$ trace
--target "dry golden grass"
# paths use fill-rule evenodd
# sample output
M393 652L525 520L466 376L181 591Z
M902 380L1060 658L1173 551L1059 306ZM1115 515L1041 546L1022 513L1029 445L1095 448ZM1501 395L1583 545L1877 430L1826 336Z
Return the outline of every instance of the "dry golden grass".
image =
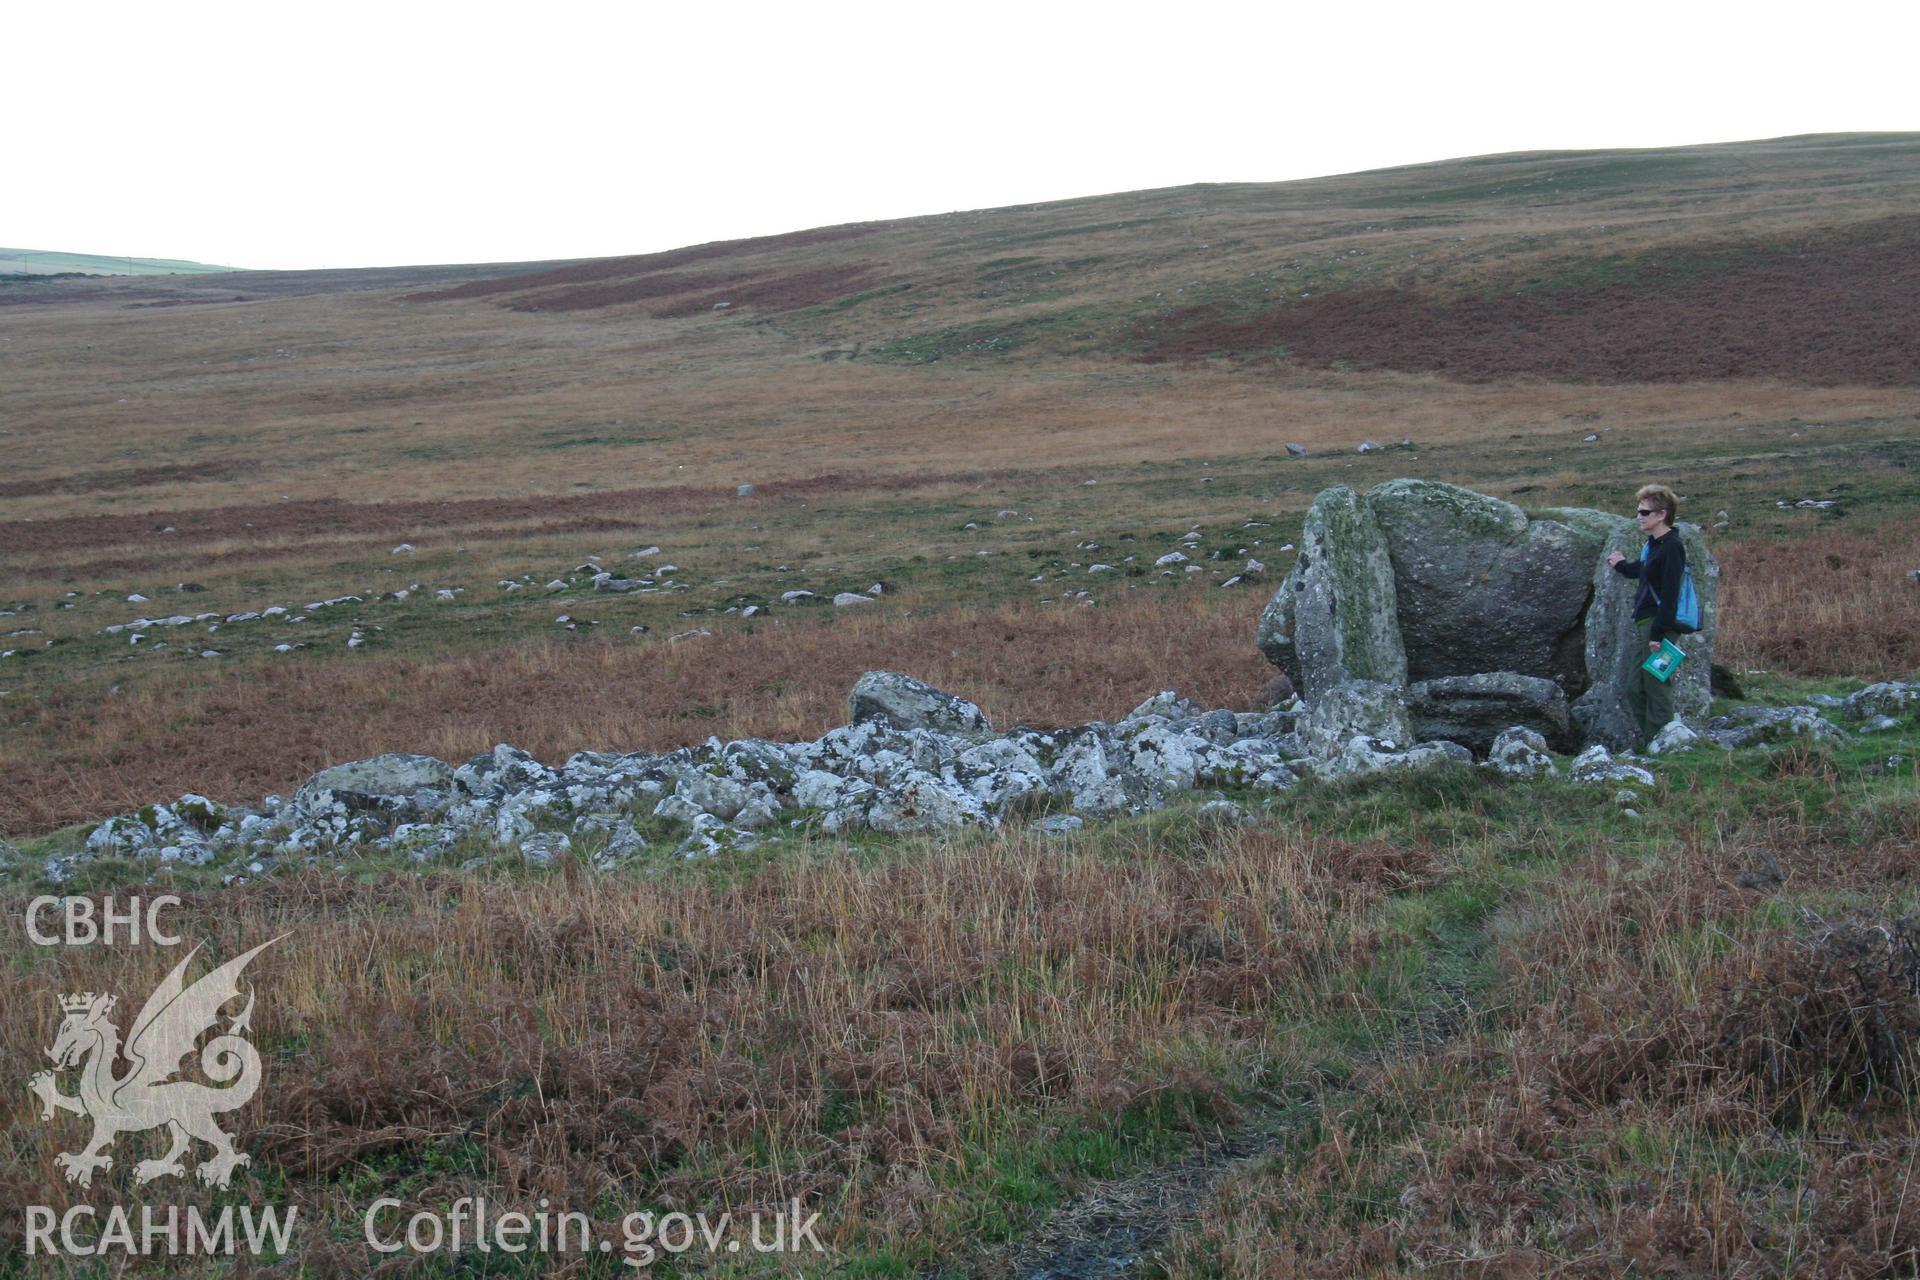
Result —
M1897 520L1871 535L1832 533L1791 543L1749 542L1730 548L1720 556L1726 615L1734 621L1723 634L1720 660L1734 665L1812 676L1906 677L1920 667L1920 583L1908 575L1920 567L1920 517Z
M1616 860L1599 841L1568 869L1541 879L1493 920L1502 977L1488 998L1493 1028L1471 1026L1440 1051L1400 1054L1365 1072L1327 1104L1318 1141L1295 1142L1244 1177L1226 1180L1200 1223L1178 1234L1166 1252L1171 1277L1610 1276L1632 1274L1715 1277L1906 1275L1920 1262L1920 1186L1913 1177L1920 1136L1911 1111L1920 1036L1912 998L1920 967L1911 923L1884 919L1913 887L1913 834L1838 847L1806 828L1778 827L1734 844L1686 839L1653 865ZM1767 898L1739 885L1739 876L1765 865L1801 891L1848 887L1869 921L1782 928L1760 910Z
M906 1242L944 1214L943 1182L965 1154L1068 1123L1109 1131L1136 1105L1212 1125L1230 1111L1216 1078L1282 1014L1314 1009L1324 974L1366 953L1342 898L1366 887L1367 859L1343 859L1338 843L1233 829L1149 837L1124 850L996 837L913 847L872 866L842 856L793 859L732 881L601 879L570 871L565 885L443 879L364 886L312 872L189 900L172 920L220 957L286 932L248 971L263 996L252 1036L268 1055L270 1079L243 1119L258 1159L286 1172L285 1195L308 1219L299 1256L319 1274L365 1274L357 1218L376 1191L427 1207L480 1189L497 1204L589 1206L607 1236L628 1208L774 1209L796 1195L825 1211L821 1235L835 1244ZM24 1080L42 1060L63 991L147 991L177 958L158 949L32 949L13 934L15 1016L0 1031L0 1074ZM0 1230L19 1239L21 1204L134 1203L132 1139L123 1139L106 1186L86 1194L62 1181L52 1156L73 1145L73 1125L41 1125L33 1098L14 1089L0 1111L12 1141L0 1159ZM350 1223L340 1246L313 1220L331 1209ZM174 1194L205 1206L208 1196L194 1185Z

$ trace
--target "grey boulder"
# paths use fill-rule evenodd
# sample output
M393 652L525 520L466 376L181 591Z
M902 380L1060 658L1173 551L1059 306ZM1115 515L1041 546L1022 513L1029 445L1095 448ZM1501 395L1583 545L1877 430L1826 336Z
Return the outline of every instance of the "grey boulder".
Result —
M391 753L327 768L311 776L294 795L291 805L297 814L315 813L337 801L349 813L375 812L393 815L425 816L442 814L457 800L456 769L432 756L402 753Z
M987 717L976 704L937 689L913 677L893 672L869 671L859 678L850 694L850 719L855 723L874 720L902 729L922 728L937 732L987 737L994 731Z
M1553 512L1558 518L1532 518L1512 503L1454 485L1398 478L1373 487L1364 499L1382 531L1392 562L1400 630L1412 681L1504 670L1547 679L1576 694L1586 687L1583 628L1594 564L1604 555L1606 517L1591 512Z
M1403 689L1397 685L1374 681L1349 680L1327 688L1311 700L1298 729L1311 755L1329 758L1342 752L1354 737L1362 735L1396 748L1405 748L1417 740Z

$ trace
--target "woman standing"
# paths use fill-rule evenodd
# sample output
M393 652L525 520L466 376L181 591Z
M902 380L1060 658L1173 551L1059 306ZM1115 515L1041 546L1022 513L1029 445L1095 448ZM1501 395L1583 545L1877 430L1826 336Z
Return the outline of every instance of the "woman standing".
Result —
M1665 485L1648 484L1636 493L1636 517L1640 529L1648 539L1642 559L1633 560L1616 551L1608 556L1608 563L1618 572L1639 582L1633 612L1644 655L1658 651L1663 640L1679 638L1675 615L1686 566L1685 548L1675 527L1678 497ZM1637 662L1626 688L1627 703L1635 719L1642 751L1674 715L1674 691L1671 683L1658 680Z

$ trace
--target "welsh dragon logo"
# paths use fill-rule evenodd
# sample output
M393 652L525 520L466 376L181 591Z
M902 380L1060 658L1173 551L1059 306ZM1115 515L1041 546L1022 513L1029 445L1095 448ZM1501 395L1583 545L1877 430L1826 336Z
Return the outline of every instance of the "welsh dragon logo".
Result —
M187 986L183 975L200 948L196 946L152 992L132 1025L124 1050L110 1015L116 998L91 992L60 997L65 1017L49 1054L59 1069L82 1066L77 1097L59 1094L53 1071L41 1070L30 1079L27 1087L43 1101L42 1120L52 1120L57 1109L91 1117L96 1128L85 1150L55 1156L68 1181L87 1187L95 1171L112 1166L108 1151L119 1134L166 1126L173 1145L161 1158L139 1161L134 1174L138 1183L186 1172L182 1160L196 1138L214 1147L212 1158L199 1161L196 1172L203 1182L226 1189L235 1170L251 1161L212 1118L245 1105L256 1093L261 1077L261 1058L245 1037L255 1000L249 988L245 1007L231 1021L226 1032L208 1041L198 1054L201 1072L218 1087L174 1078L204 1032L217 1026L222 1008L240 995L238 981L245 966L277 938L234 958ZM131 1066L123 1076L114 1077L115 1059L123 1053Z

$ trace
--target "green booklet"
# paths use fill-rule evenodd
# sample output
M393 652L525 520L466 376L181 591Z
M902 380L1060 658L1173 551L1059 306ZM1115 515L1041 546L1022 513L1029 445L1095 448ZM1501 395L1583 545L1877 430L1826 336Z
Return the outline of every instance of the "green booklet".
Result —
M1679 669L1686 656L1685 652L1668 640L1663 639L1658 650L1650 653L1640 666L1660 682L1668 682Z

